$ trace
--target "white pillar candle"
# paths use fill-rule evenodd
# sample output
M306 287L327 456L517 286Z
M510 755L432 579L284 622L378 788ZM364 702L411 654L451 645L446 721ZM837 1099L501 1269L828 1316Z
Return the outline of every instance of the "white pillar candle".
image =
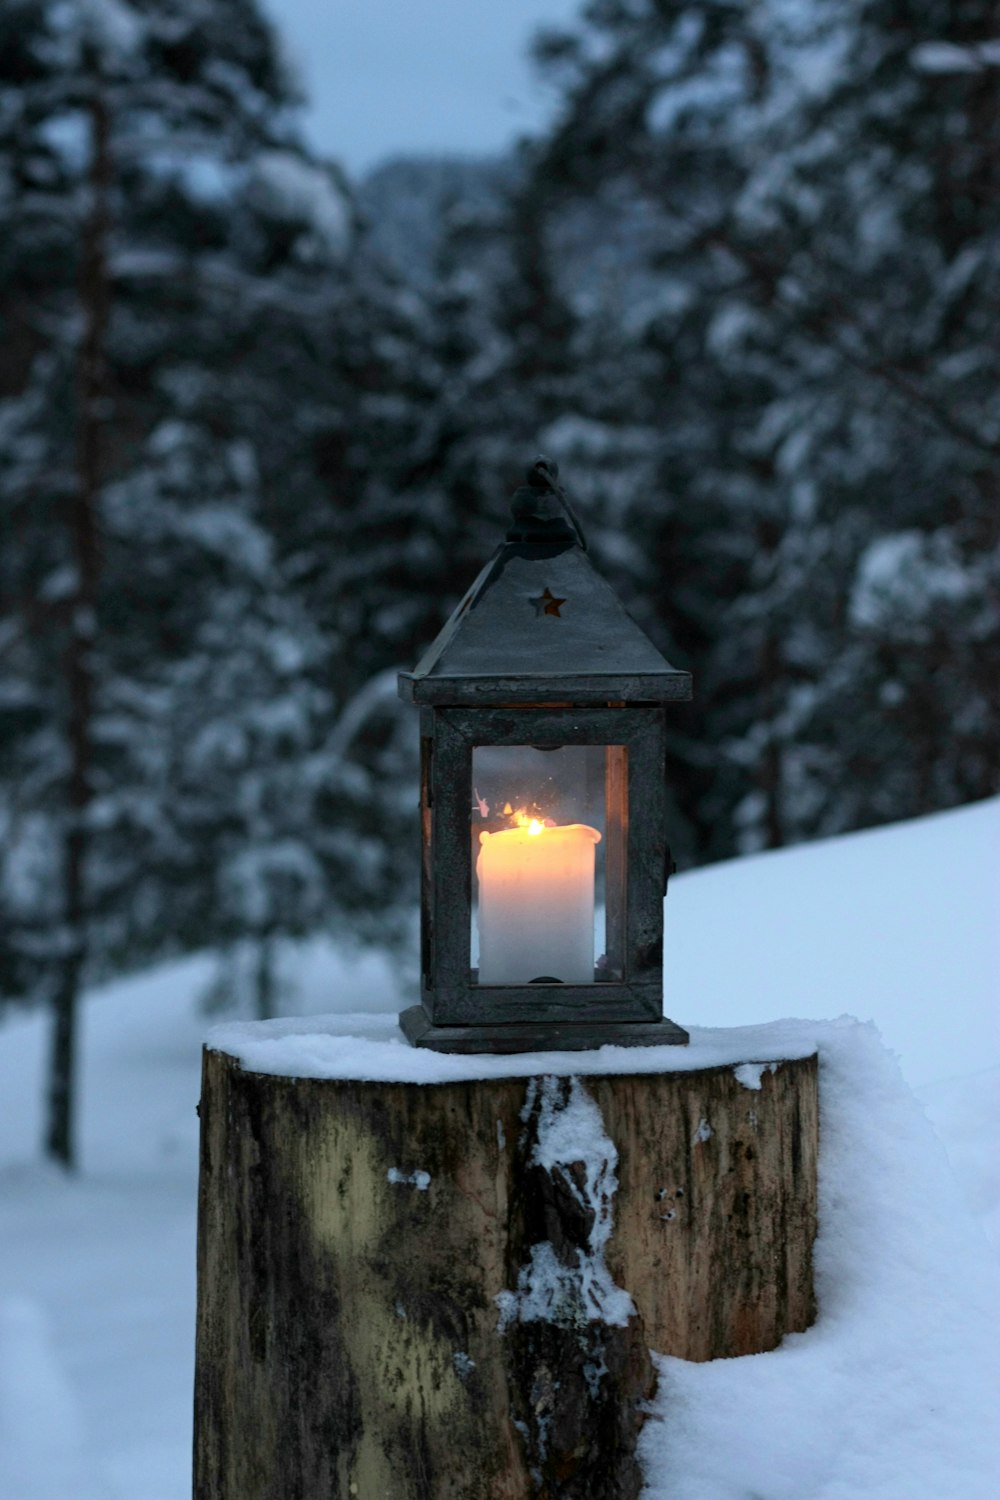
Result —
M479 983L484 984L522 984L544 977L575 984L594 982L595 846L602 836L596 829L582 824L547 826L535 821L528 825L480 835L481 845L476 866L478 881Z

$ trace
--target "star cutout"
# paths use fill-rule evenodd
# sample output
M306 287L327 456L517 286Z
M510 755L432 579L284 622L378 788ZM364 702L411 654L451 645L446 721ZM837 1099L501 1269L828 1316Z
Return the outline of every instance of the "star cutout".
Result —
M546 588L543 594L530 600L534 607L537 616L548 615L561 618L560 607L568 601L564 598L559 598L553 595L550 589Z

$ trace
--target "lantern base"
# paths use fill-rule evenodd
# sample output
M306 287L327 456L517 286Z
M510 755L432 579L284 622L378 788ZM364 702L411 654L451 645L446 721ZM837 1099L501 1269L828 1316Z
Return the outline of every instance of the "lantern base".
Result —
M590 1050L606 1045L623 1046L686 1045L690 1036L683 1028L666 1018L655 1021L631 1022L552 1022L504 1024L435 1025L422 1005L415 1005L400 1013L399 1024L410 1045L447 1053L502 1054L545 1051Z

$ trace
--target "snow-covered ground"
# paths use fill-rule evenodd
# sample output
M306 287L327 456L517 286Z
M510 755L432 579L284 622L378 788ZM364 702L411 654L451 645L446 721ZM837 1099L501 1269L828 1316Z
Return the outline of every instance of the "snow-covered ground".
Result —
M816 1327L768 1355L696 1366L665 1359L657 1415L644 1436L651 1500L992 1500L1000 1488L996 1467L994 1337L1000 1228L1000 799L917 822L725 865L676 879L667 902L667 1013L701 1027L745 1025L787 1016L874 1018L921 1104L869 1027L819 1027L824 1097L821 1231L816 1253L820 1314ZM45 1031L39 1016L9 1018L0 1031L0 1497L15 1500L179 1500L189 1493L199 1050L208 1023L197 1006L211 966L196 958L97 991L88 999L83 1047L82 1173L69 1183L37 1160ZM295 1008L308 1013L393 1009L398 1002L395 975L377 955L359 962L314 943L297 960Z

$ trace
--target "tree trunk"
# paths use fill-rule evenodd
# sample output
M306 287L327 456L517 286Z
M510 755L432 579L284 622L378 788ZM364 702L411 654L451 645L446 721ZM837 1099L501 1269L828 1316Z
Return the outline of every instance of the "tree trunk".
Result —
M255 1002L255 1012L258 1020L267 1020L275 1015L275 939L270 933L259 933L255 939L256 953L254 980Z
M108 111L98 80L89 103L91 162L89 176L90 204L84 231L80 273L80 299L84 325L78 364L78 403L76 433L76 476L70 516L71 550L76 581L64 658L69 762L66 826L63 844L62 889L64 948L53 998L54 1020L50 1065L46 1146L49 1153L69 1168L75 1161L74 1120L75 1064L78 999L86 951L86 901L87 813L91 798L93 690L92 659L96 621L98 559L97 522L101 481L101 436L104 390L104 350L109 300L107 253L110 165Z
M655 1378L647 1349L697 1360L763 1351L811 1322L818 1132L816 1059L647 1075L517 1078L434 1084L294 1078L245 1072L231 1055L206 1050L203 1074L194 1500L592 1500L633 1500L642 1486L635 1444Z

